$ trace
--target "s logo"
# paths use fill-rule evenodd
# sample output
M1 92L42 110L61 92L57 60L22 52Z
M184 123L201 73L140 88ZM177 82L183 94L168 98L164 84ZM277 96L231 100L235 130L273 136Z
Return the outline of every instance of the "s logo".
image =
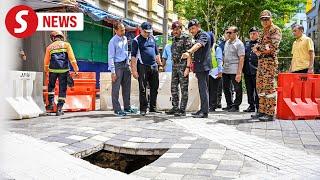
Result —
M25 38L30 36L36 31L38 24L38 18L36 12L31 8L27 6L23 5L18 5L20 6L16 6L9 10L9 11L6 16L5 22L6 26L7 29L10 34L17 38Z

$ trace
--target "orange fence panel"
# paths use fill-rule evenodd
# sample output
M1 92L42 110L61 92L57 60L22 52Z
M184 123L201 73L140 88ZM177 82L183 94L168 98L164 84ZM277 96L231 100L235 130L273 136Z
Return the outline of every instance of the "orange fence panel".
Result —
M319 119L320 117L320 75L312 74L302 74L284 73L280 73L278 77L278 86L277 93L278 91L277 106L277 118L282 119L292 120L296 120Z
M68 87L67 92L67 96L66 101L63 108L64 111L90 111L95 110L96 96L96 77L95 72L79 72L78 76L77 76L73 73L71 73L71 75L74 80L74 87ZM48 104L48 90L46 87L44 90L44 95L45 103ZM58 82L57 80L55 91L55 99L57 99L59 90ZM46 77L45 84L47 87L48 83L48 77ZM56 110L56 106L54 110L55 112Z

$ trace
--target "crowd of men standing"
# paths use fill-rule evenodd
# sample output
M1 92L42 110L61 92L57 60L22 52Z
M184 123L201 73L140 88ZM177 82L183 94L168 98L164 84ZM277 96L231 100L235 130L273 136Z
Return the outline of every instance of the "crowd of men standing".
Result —
M139 82L140 114L144 116L148 112L159 113L156 106L159 83L159 73L165 69L172 70L171 88L172 100L172 108L165 114L177 116L186 116L186 111L189 93L188 94L189 76L190 72L194 72L198 80L198 85L201 104L200 110L191 115L196 118L207 118L209 113L221 108L222 90L224 93L227 106L221 109L231 112L238 112L242 101L243 92L242 79L244 79L247 93L249 107L243 112L257 112L251 117L263 121L270 121L274 118L276 103L275 79L277 75L278 61L277 56L281 39L281 30L272 21L271 11L265 10L260 13L260 18L262 27L261 31L256 27L252 27L249 31L249 41L243 43L239 38L239 31L237 27L231 26L225 29L223 39L218 43L214 43L214 35L202 30L199 22L195 19L190 20L188 24L189 35L183 31L183 25L178 21L173 23L171 27L173 39L172 45L165 47L163 55L164 60L161 59L155 40L152 34L152 25L147 22L141 23L141 33L132 41L131 60L129 57L127 40L124 34L125 27L120 22L114 26L116 34L109 43L108 54L109 67L112 73L112 102L115 114L124 115L135 112L130 105L131 73ZM303 34L303 26L298 25L293 27L293 33L296 38L292 51L293 57L289 72L313 73L314 53L312 40ZM119 99L120 85L122 90L124 105L124 110L121 110ZM148 99L147 88L151 90Z

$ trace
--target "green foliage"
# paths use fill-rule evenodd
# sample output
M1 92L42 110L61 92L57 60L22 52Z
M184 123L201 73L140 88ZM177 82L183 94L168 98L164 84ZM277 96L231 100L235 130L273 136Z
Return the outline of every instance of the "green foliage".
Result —
M259 15L262 10L267 9L271 10L273 14L274 23L278 25L280 28L284 28L285 20L290 18L297 10L299 3L305 3L305 0L281 0L277 1L271 0L207 0L175 0L175 8L180 16L182 16L188 19L197 18L201 22L203 30L215 30L215 33L221 35L222 30L227 27L233 25L237 26L240 31L240 38L242 39L248 36L248 31L252 26L256 26L260 27Z
M279 70L282 72L289 70L290 65L291 61L292 57L291 59L292 53L291 55L292 45L295 39L292 33L291 29L286 29L282 31L282 40L280 44L280 49L278 57L279 57L278 62L279 60Z

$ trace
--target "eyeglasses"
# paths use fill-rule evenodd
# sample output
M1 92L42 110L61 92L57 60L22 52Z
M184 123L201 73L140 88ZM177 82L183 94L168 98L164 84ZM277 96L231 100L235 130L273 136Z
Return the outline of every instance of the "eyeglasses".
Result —
M226 34L231 34L235 32L233 32L226 32Z
M260 18L261 21L269 21L271 19L269 18Z

